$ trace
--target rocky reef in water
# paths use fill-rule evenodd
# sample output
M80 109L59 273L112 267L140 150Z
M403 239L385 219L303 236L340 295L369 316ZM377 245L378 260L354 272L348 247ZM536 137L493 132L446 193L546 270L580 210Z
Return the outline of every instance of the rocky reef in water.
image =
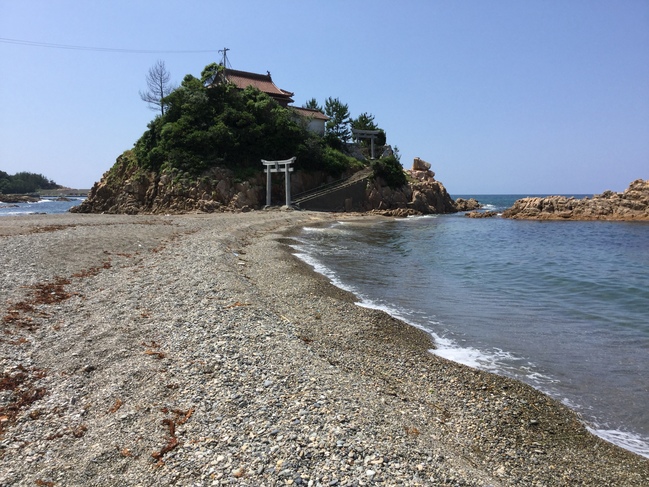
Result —
M0 203L9 203L13 204L18 203L23 203L36 202L40 200L40 197L37 195L13 194L0 194Z
M558 196L540 197L530 197L517 200L514 205L503 213L503 218L520 219L553 220L606 220L629 221L649 221L649 180L637 179L624 192L618 193L611 191L607 191L591 198L577 199L573 197Z
M70 211L77 213L119 213L123 214L208 212L231 211L249 211L263 208L266 196L266 177L262 172L245 180L239 180L231 170L223 168L214 168L199 178L185 178L179 173L162 174L151 171L144 171L134 163L132 154L128 151L118 157L115 164L91 189L86 200ZM361 210L395 216L404 216L437 213L451 213L473 209L480 204L473 200L461 200L457 206L442 184L435 179L429 163L416 158L412 169L407 171L408 183L402 187L391 188L380 177L368 179L365 198ZM291 176L293 195L327 183L330 176L316 172L295 171ZM273 201L281 201L283 197L283 180L275 183Z

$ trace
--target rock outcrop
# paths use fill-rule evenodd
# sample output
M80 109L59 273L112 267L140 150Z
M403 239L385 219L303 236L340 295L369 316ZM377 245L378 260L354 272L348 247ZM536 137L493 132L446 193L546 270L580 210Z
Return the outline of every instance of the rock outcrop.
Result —
M118 158L115 164L90 191L86 200L70 211L80 213L172 213L230 211L244 211L263 208L266 196L266 177L262 172L244 181L237 181L233 172L224 168L213 168L199 179L185 178L182 173L161 174L150 171L144 171L135 164L132 154L128 150ZM412 170L406 171L409 183L399 188L391 188L380 178L368 179L363 203L358 207L365 211L372 211L387 215L404 216L437 213L452 213L466 210L459 210L440 181L435 180L434 174L430 169L430 164L416 158ZM327 174L297 171L291 177L293 195L308 190L329 182ZM273 201L281 201L284 197L284 178L273 178ZM358 201L363 199L362 190ZM343 200L340 206L346 208Z
M37 202L41 199L38 196L21 194L0 194L0 202L5 203L22 203Z
M563 196L531 197L517 200L514 205L503 213L503 217L516 219L559 220L611 220L632 221L636 220L649 221L649 180L637 179L623 193L608 191L590 198L578 199Z
M480 209L483 206L477 200L473 198L465 199L461 198L457 198L455 201L456 210L459 212L466 211L471 211Z
M458 211L452 199L441 182L435 180L435 173L430 170L431 164L415 157L411 170L406 170L408 178L408 184L398 188L389 188L381 178L377 178L368 186L366 210L392 216L404 216L426 214L433 214L454 213Z
M247 211L260 208L265 204L266 190L266 176L262 173L245 180L238 180L230 169L215 167L198 179L186 177L181 173L160 174L152 171L144 171L133 164L129 150L118 157L115 165L91 189L86 200L69 211L80 213L118 213L127 214L150 213L173 213L231 211ZM293 191L300 191L304 186L320 184L325 175L299 172L292 175ZM273 201L280 201L283 197L284 181L273 177Z
M467 213L466 212L465 217L466 217L478 219L485 218L489 218L494 217L498 215L498 213L494 211L488 211L484 212L476 211L471 211Z

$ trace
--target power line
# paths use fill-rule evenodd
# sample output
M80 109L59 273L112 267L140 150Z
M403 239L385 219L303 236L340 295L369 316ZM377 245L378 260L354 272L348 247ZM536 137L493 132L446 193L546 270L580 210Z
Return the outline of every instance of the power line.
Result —
M0 37L0 43L4 43L34 47L39 47L56 49L75 50L102 52L129 53L130 54L181 54L214 52L216 49L204 50L155 50L133 49L125 49L98 47L81 46L60 44L14 39Z

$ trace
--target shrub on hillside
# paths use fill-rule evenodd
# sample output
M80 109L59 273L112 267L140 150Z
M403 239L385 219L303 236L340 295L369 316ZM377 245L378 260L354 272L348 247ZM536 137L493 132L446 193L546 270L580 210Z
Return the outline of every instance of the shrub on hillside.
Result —
M373 170L374 178L379 177L383 179L389 187L394 188L401 187L407 183L406 175L401 164L395 156L389 156L384 158L378 159L371 162L371 166Z

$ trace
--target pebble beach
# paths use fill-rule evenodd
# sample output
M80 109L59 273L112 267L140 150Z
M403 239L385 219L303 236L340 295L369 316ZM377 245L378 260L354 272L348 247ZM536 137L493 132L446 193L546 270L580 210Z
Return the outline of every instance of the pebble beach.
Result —
M589 433L573 411L525 384L451 362L428 352L434 345L427 334L380 311L358 307L354 296L335 287L290 253L291 230L344 217L371 221L376 217L273 210L244 213L169 215L100 215L78 214L12 216L0 218L0 369L0 486L200 486L223 485L260 486L360 486L364 485L477 486L649 486L649 460L613 445Z

